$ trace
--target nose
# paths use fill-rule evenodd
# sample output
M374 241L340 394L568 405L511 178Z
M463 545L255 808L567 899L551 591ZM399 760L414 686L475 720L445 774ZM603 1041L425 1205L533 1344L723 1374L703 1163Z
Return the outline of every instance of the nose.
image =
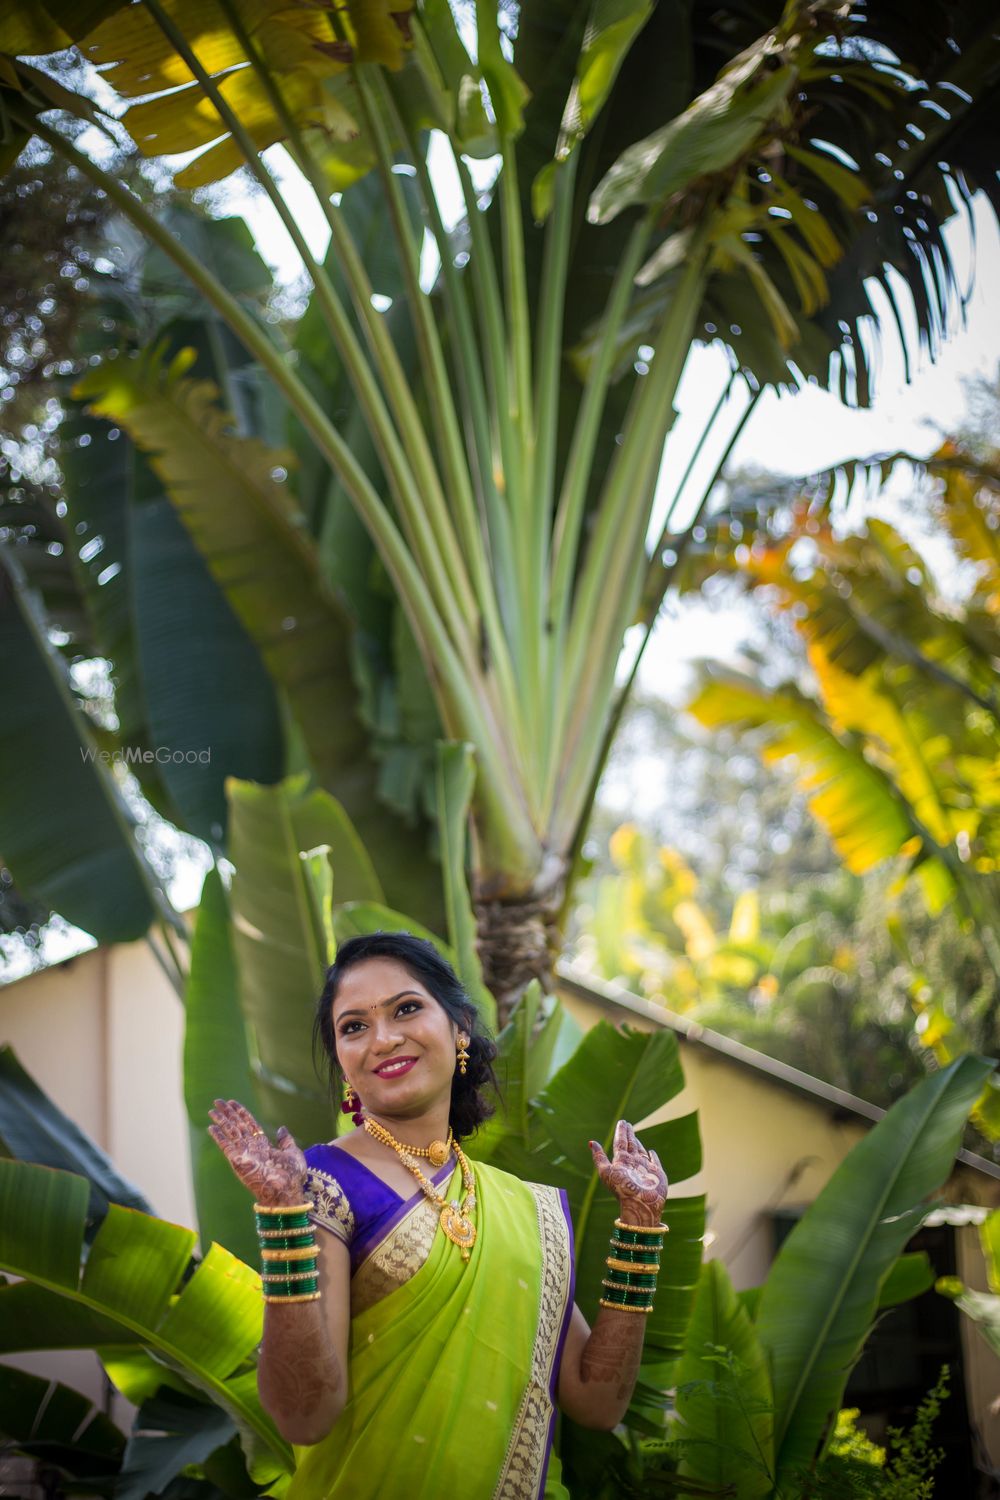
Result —
M379 1015L373 1019L370 1035L372 1049L379 1055L391 1053L397 1046L401 1039L401 1033L393 1018Z

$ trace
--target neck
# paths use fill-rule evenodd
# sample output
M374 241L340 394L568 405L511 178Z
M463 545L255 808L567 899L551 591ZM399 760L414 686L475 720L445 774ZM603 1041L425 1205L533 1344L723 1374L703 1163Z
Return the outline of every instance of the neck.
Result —
M370 1118L390 1132L402 1144L425 1149L434 1140L447 1141L449 1128L449 1101L410 1116L398 1116L378 1113L365 1109Z

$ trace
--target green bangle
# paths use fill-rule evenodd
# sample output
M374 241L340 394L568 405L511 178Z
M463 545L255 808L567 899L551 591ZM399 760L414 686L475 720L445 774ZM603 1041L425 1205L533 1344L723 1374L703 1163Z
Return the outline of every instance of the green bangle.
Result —
M657 1278L655 1274L643 1274L618 1271L614 1271L612 1277L604 1281L604 1285L618 1285L624 1289L632 1287L651 1291L655 1291L657 1284Z
M603 1305L608 1305L631 1308L652 1309L653 1302L647 1291L636 1289L617 1290L614 1295L607 1298L600 1299Z

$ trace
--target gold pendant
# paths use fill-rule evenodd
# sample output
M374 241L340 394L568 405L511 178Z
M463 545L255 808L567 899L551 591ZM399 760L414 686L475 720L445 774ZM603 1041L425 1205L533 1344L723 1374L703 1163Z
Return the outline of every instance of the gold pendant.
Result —
M428 1151L428 1156L430 1161L433 1166L438 1167L442 1166L447 1160L450 1153L450 1148L447 1142L436 1140L430 1144Z
M463 1261L469 1260L469 1251L475 1242L477 1231L471 1220L462 1213L454 1203L448 1203L442 1209L440 1215L440 1223L443 1231L450 1240L461 1248Z

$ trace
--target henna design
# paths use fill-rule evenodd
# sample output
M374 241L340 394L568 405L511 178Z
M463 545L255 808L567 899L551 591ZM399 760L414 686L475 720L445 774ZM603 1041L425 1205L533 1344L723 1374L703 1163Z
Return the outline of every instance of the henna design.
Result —
M643 1316L602 1307L581 1354L580 1370L582 1383L615 1384L615 1396L618 1401L627 1403L631 1397L639 1372L646 1320Z
M619 1201L622 1219L645 1227L658 1223L668 1191L668 1179L656 1152L650 1152L639 1142L631 1125L626 1120L619 1120L616 1126L613 1144L613 1158L609 1160L599 1143L589 1142L598 1176Z
M307 1169L304 1155L285 1127L279 1127L276 1136L277 1144L273 1145L250 1112L239 1101L217 1099L209 1115L214 1123L208 1129L209 1134L223 1152L237 1177L253 1194L256 1202L270 1206L302 1203Z
M316 1311L317 1304L298 1304L276 1312L273 1306L268 1307L258 1373L258 1383L261 1399L273 1416L297 1422L318 1415L337 1398L343 1377L338 1359L330 1344L329 1336Z

